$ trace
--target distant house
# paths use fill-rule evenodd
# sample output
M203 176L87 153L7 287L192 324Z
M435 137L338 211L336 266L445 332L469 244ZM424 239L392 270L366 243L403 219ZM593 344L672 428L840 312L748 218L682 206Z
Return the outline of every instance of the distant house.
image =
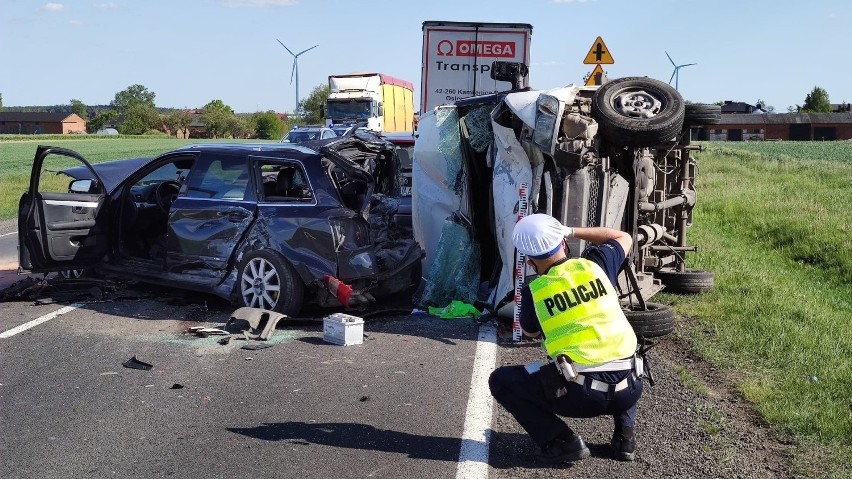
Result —
M0 134L61 134L86 133L86 121L76 114L72 113L26 112L0 112Z
M693 127L692 138L698 140L724 141L774 140L813 141L847 140L852 139L852 113L794 113L772 114L722 114L720 124Z
M836 113L852 112L852 104L843 102L845 103L837 104L830 104L831 110L831 112Z

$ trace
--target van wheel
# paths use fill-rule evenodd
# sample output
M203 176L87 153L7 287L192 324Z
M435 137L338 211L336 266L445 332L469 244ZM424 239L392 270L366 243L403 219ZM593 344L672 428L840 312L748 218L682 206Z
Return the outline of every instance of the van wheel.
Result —
M672 140L681 132L685 113L684 101L679 93L671 86L658 80L644 77L626 77L607 82L596 91L592 99L591 115L599 123L601 135L609 141L616 145L631 147L648 147L663 144Z
M674 331L675 323L675 315L671 306L654 303L646 302L646 310L638 309L638 306L631 306L624 310L625 315L636 333L637 337L651 338L664 336Z
M708 291L712 289L714 285L714 276L711 272L691 269L687 269L683 272L677 271L658 271L653 273L653 276L661 281L665 287L664 291L677 294L695 294Z
M714 104L687 104L685 108L684 125L713 125L721 123L721 106Z
M240 303L244 306L270 310L290 316L296 316L299 312L303 303L304 285L291 265L278 253L266 250L261 250L247 253L239 265L238 291Z

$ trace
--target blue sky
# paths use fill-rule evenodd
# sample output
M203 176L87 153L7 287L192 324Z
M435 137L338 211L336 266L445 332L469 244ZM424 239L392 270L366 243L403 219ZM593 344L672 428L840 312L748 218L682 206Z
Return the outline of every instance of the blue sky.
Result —
M514 0L93 0L0 0L0 90L4 106L68 104L73 97L89 105L110 103L116 92L140 83L156 94L157 107L196 108L219 98L238 112L291 111L295 105L295 85L290 83L292 58L276 39L297 52L319 44L299 59L301 97L333 74L374 71L408 80L415 84L415 104L419 101L423 20L532 23L530 83L537 90L581 82L593 67L582 62L597 36L602 36L616 63L604 67L609 77L648 76L668 82L673 70L665 51L678 63L698 63L681 70L679 85L685 99L696 102L763 100L779 112L800 103L816 85L826 89L832 103L852 102L850 50L852 46L852 2L841 0L812 1L771 0Z

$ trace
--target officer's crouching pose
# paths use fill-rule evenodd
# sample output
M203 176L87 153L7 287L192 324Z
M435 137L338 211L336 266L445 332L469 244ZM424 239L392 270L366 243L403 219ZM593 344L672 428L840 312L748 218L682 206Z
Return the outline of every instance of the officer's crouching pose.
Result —
M534 214L519 220L513 231L513 242L518 250L528 256L530 264L540 275L522 289L520 323L525 334L533 338L544 333L543 345L551 361L538 369L536 365L500 367L491 374L489 384L493 397L511 413L541 449L536 455L541 461L551 463L569 462L588 457L589 451L584 442L559 416L581 418L609 415L614 418L614 431L611 442L616 459L630 461L634 459L635 443L633 430L638 400L642 393L641 368L634 359L637 343L635 334L622 311L614 285L620 268L632 245L632 238L628 233L608 228L567 228L550 215ZM568 259L564 246L564 236L571 236L593 243L580 258Z

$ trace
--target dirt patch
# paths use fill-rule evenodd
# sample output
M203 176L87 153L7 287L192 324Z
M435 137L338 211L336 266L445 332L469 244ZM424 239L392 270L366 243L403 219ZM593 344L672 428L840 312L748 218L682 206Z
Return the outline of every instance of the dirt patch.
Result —
M709 478L785 478L793 476L789 464L790 446L776 436L735 389L735 385L711 365L696 359L685 342L674 333L661 339L650 353L655 381L655 386L647 386L640 401L636 427L637 446L636 461L631 463L619 462L609 457L609 442L612 431L612 419L608 417L589 419L566 419L567 424L582 435L592 453L591 457L564 467L540 466L533 457L535 446L513 418L501 406L495 408L490 462L496 478L578 477ZM525 364L544 358L539 342L516 345L502 341L500 348L500 365Z

